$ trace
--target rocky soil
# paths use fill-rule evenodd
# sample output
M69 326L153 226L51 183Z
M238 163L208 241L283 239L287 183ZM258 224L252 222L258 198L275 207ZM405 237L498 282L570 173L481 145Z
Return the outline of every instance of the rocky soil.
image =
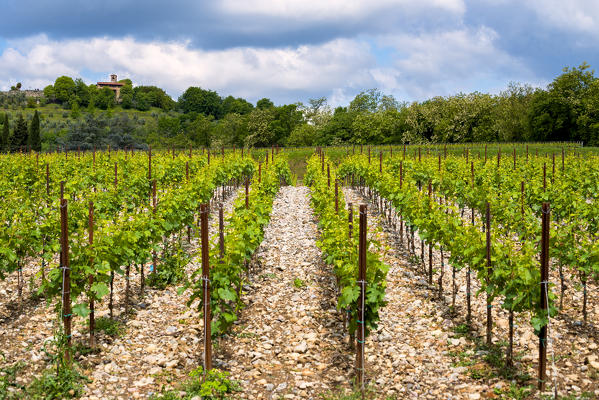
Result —
M325 393L338 386L348 387L352 372L352 358L344 343L342 320L335 308L335 279L330 269L323 264L321 252L316 246L318 231L309 203L309 190L305 187L283 187L276 199L264 241L257 252L257 265L244 299L249 306L245 309L231 336L223 341L218 356L224 367L232 372L232 378L239 380L245 389L239 397L250 399L265 399L278 398L295 399L316 398L318 393Z
M283 187L276 198L265 238L254 258L248 284L244 288L245 307L230 334L215 342L214 366L230 372L243 388L235 398L250 399L308 399L350 391L354 372L354 354L343 331L342 315L336 310L336 283L331 268L323 263L321 253L316 244L318 233L317 222L309 204L309 189L305 187ZM507 313L494 306L494 348L484 348L485 298L472 295L473 320L470 332L465 325L465 299L466 283L464 270L456 273L456 305L452 307L452 271L446 260L443 281L444 294L439 295L438 284L441 261L439 249L433 251L434 285L429 285L420 259L407 253L398 235L371 204L369 208L369 235L382 243L381 256L389 266L386 294L388 305L381 311L379 328L366 339L366 377L369 397L380 399L458 399L509 398L512 383L535 385L538 342L526 315L515 315L515 369L509 373L502 364L507 336ZM125 321L125 333L114 338L102 335L97 338L101 352L76 357L84 372L92 381L86 384L84 400L146 398L164 388L174 388L185 379L190 370L202 364L202 320L195 307L186 307L187 293L179 295L175 286L162 290L148 289L144 298L137 297L139 276L136 271L132 276L135 311L125 319L122 301L125 283L123 278L115 280L116 314ZM597 286L591 284L588 289L591 297L589 318L595 325L582 326L580 322L580 292L570 289L566 297L564 314L551 322L549 356L554 355L555 362L549 361L550 379L548 389L553 390L554 378L560 395L599 397L599 335L596 326L599 315L599 306L596 301ZM49 365L42 350L44 343L52 337L55 317L52 305L46 306L43 299L28 300L20 307L16 301L16 278L14 274L0 284L0 348L6 358L0 358L0 367L22 360L27 363L18 380L25 384ZM87 342L87 326L79 318L74 325L74 342ZM356 205L369 201L356 191L344 187L345 198ZM27 280L40 268L31 262L23 271ZM198 254L188 266L188 273L200 266ZM107 315L106 302L98 308L97 316ZM198 244L194 239L187 249L196 253ZM420 256L420 240L416 239L416 255ZM472 279L472 293L481 287ZM26 284L23 297L29 299L30 291ZM559 277L553 272L551 280L557 284ZM217 221L213 218L210 225L213 232ZM224 207L231 209L232 197ZM425 257L428 268L428 251L426 247Z
M510 386L517 381L520 386L536 385L538 352L538 339L529 323L530 315L524 313L515 315L514 349L515 369L509 372L503 364L508 336L508 313L499 307L500 301L495 301L493 336L494 347L490 350L484 347L486 327L486 302L484 294L475 296L480 287L476 279L471 279L472 305L473 314L470 331L466 331L466 272L461 270L456 273L456 307L452 308L453 273L444 254L443 295L439 295L438 284L441 267L441 255L439 249L433 250L433 268L435 272L432 286L427 283L428 247L425 243L425 262L421 262L421 242L416 234L416 255L410 255L401 241L399 234L386 219L382 218L375 205L370 204L369 211L370 238L375 238L388 246L383 258L390 267L388 275L387 298L389 303L381 313L381 323L378 331L371 336L373 352L371 367L375 370L377 392L393 388L401 394L399 398L502 398L511 390ZM580 311L582 293L570 290L564 302L564 310L558 318L551 320L550 331L547 394L556 387L560 396L586 396L592 398L599 396L599 336L595 325L582 326ZM357 191L344 188L346 201L356 204L369 201ZM589 320L596 321L599 316L599 304L589 311ZM395 367L395 375L390 378L384 372L390 365ZM558 284L559 276L555 267L551 274L551 281ZM597 293L597 287L593 285L589 292Z

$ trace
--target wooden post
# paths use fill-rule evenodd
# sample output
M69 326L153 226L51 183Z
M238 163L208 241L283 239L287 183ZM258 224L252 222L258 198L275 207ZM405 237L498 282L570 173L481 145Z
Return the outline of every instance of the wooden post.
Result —
M62 272L63 285L62 290L62 314L61 316L63 321L64 333L66 339L66 343L64 357L69 368L72 363L71 346L72 341L71 332L72 314L70 289L71 285L70 278L70 262L68 236L68 201L62 197L60 202L61 238L61 259L60 261ZM61 182L62 187L64 182Z
M50 195L50 190L49 167L49 163L46 163L46 193L49 198Z
M152 182L152 195L153 213L155 216L157 208L156 185L156 181L155 178ZM153 250L153 271L151 272L157 273L157 255L155 250Z
M351 239L353 234L353 203L348 203L348 228L349 226L348 233L349 239Z
M331 165L327 164L327 171L328 185L329 189L331 186L331 181L330 170L330 166Z
M261 183L262 168L262 164L260 161L259 166L258 183Z
M432 244L429 238L429 262L428 281L429 285L432 285L433 281L433 275L432 248ZM428 186L428 196L430 201L431 200L432 194L432 183L433 182L429 181Z
M248 209L249 209L249 178L246 177L245 182L245 208Z
M359 318L357 330L357 352L356 357L357 379L357 385L364 391L364 370L365 326L365 301L366 279L366 268L367 236L367 205L360 205L359 212L359 276L358 283L360 286L360 296L358 300L358 310Z
M210 296L209 248L208 225L208 204L201 204L201 209L200 213L201 221L201 246L202 270L203 292L203 307L204 329L204 373L212 368L212 355L211 332L211 319Z
M486 261L487 273L486 280L488 285L490 284L491 266L491 245L490 222L491 217L490 212L490 205L488 201L486 204ZM487 308L486 315L487 313L486 336L486 343L489 347L492 343L492 307L490 294L487 292L486 300Z
M90 346L92 348L94 348L96 343L95 342L95 299L93 293L89 299L89 305L90 309L89 320ZM88 232L89 244L91 248L93 246L94 238L93 239L94 229L93 223L94 219L94 205L93 201L89 201L88 228ZM94 277L93 273L90 273L88 280L91 292L91 287L94 282ZM92 258L90 262L93 271L94 259Z
M224 213L223 204L222 201L219 205L219 257L222 261L224 258L225 251L224 234Z
M379 155L379 173L382 173L382 171L383 155L382 150Z
M339 209L338 192L338 181L336 178L335 183L335 211L337 215L339 213Z
M542 206L542 226L541 249L541 260L540 305L544 314L546 313L548 319L548 296L549 262L549 242L550 220L550 210L549 203L544 202ZM538 387L541 392L545 391L546 371L547 339L547 324L541 327L539 335L539 368Z

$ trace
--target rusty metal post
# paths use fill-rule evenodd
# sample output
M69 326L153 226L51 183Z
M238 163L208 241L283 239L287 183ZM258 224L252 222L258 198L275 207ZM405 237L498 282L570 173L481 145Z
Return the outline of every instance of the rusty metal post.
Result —
M201 221L201 247L202 269L203 293L203 307L204 329L204 373L212 368L212 353L211 330L211 319L210 296L210 278L209 255L208 218L208 204L201 204L201 209L200 213Z
M50 186L49 169L49 163L46 163L46 193L49 198L50 195Z
M156 185L156 181L155 178L152 182L152 196L153 212L154 216L156 214L157 206ZM153 272L157 274L157 254L155 250L153 250Z
M71 300L70 260L69 253L68 230L68 201L62 197L60 203L61 239L61 255L60 266L62 270L63 287L62 288L62 314L61 316L63 321L64 333L66 340L66 344L64 356L66 361L69 366L72 364L71 345L72 341L71 332L72 317Z
M245 208L248 209L249 209L249 178L246 177L245 182Z
M357 283L360 285L360 296L358 300L358 310L359 318L357 330L357 352L356 357L357 379L357 384L363 391L364 387L364 370L365 326L365 302L366 280L366 272L367 232L367 205L360 205L359 212L359 278Z
M349 226L348 233L349 239L351 239L353 235L353 203L348 203L348 228Z
M90 307L89 322L90 347L95 348L95 299L93 293L89 299L89 309ZM94 238L94 205L93 201L89 201L88 224L88 234L89 244L91 248L93 246ZM88 281L90 289L94 282L94 277L93 273L89 273ZM89 261L93 270L94 260L93 258Z
M491 218L490 209L490 205L488 201L486 204L486 263L487 273L486 277L487 285L491 284L490 283L491 269L491 238L490 229L491 229L490 222ZM487 318L486 329L486 342L489 347L492 343L492 307L490 294L487 291L486 302L487 307L486 314Z
M379 155L379 173L382 173L382 171L383 155L382 150Z
M335 211L337 215L339 213L339 209L338 192L338 181L336 178L335 183Z
M327 164L327 171L328 185L329 189L331 186L331 181L330 170L330 166L331 165Z
M540 305L544 313L547 313L547 318L549 318L548 311L548 290L549 268L549 242L550 220L550 208L549 203L544 202L542 206L542 226L541 249L541 260ZM546 377L547 338L547 324L540 328L539 339L539 368L538 387L541 392L545 391Z
M259 172L258 176L259 180L258 178L258 183L261 183L262 168L262 164L260 161L259 166L258 172Z
M224 258L225 251L224 234L224 213L223 204L222 201L219 205L219 257L222 261Z

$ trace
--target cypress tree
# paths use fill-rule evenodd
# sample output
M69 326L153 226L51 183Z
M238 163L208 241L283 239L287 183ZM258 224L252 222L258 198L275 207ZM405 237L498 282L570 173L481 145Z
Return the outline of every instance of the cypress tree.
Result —
M3 128L2 133L0 137L0 151L4 152L8 152L9 150L9 125L8 114L4 114Z
M40 123L38 110L36 110L30 124L29 131L28 143L31 149L37 152L41 151Z
M20 114L13 131L13 134L10 141L11 143L11 149L13 152L17 152L25 146L27 145L28 137L28 129L26 121L24 119L22 114Z

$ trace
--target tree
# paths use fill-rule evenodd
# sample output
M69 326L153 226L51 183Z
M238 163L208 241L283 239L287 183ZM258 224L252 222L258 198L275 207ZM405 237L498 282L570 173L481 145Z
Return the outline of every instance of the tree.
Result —
M256 108L248 115L247 126L248 135L245 139L245 147L258 147L269 146L274 143L274 133L271 128L271 123L275 117L272 109L264 109Z
M141 111L146 111L150 109L150 107L157 107L167 111L174 109L176 105L175 101L162 89L154 86L138 86L133 89L133 107Z
M287 141L287 145L294 146L312 146L316 143L318 132L317 128L314 125L302 124L295 127L291 133Z
M91 98L89 87L84 83L82 79L79 78L75 80L75 85L74 94L78 99L77 101L81 107L87 107Z
M345 143L349 142L353 140L353 132L352 125L357 113L348 111L346 107L337 107L335 110L333 115L328 123L321 128L321 133L317 138L317 145L327 145Z
M41 151L40 123L39 114L37 109L34 114L30 124L29 129L28 143L31 149L37 152Z
M27 145L28 139L28 129L26 121L24 119L22 114L19 114L19 116L13 131L10 142L11 142L11 147L12 151L16 152L23 148L23 147Z
M532 87L528 85L523 85L511 82L506 90L502 91L497 98L497 103L494 109L494 113L493 117L494 123L494 129L498 134L498 140L503 141L523 141L530 137L528 127L528 113L534 91Z
M7 152L9 151L9 142L10 136L8 114L5 113L4 116L3 126L2 133L0 137L0 151Z
M103 110L111 109L115 103L115 92L107 87L103 87L97 93L95 101L95 105L99 108Z
M245 115L250 113L253 110L254 106L243 98L235 98L232 96L227 96L223 101L223 115L225 115L233 113L241 115Z
M187 130L187 135L190 140L196 145L209 147L212 142L212 137L211 133L213 125L213 116L206 116L202 114L198 114L196 118L192 121Z
M349 111L360 112L372 112L376 111L379 106L381 99L382 94L379 90L375 89L371 89L369 90L360 92L350 103L349 107Z
M54 86L52 85L47 85L43 90L44 96L48 102L55 102L56 100Z
M179 98L179 105L183 112L186 113L194 112L201 113L207 116L211 115L216 119L220 119L223 115L223 106L221 97L214 91L206 90L199 87L189 87Z
M226 146L244 146L245 140L247 136L247 116L243 116L235 113L228 113L219 122L212 127L211 134L211 140L215 145Z
M131 85L126 84L121 88L120 93L120 98L121 106L125 109L130 109L133 105L133 89Z
M71 96L75 94L76 85L72 78L66 76L62 76L57 78L54 85L54 89L55 97L58 102L62 104L67 103L70 99Z
M263 98L257 101L256 108L263 110L267 109L274 108L274 104L270 99L266 98Z
M291 104L273 108L274 112L274 118L270 125L270 129L273 133L273 143L284 145L287 139L296 126L302 122L303 117L302 112L298 110L296 104Z

